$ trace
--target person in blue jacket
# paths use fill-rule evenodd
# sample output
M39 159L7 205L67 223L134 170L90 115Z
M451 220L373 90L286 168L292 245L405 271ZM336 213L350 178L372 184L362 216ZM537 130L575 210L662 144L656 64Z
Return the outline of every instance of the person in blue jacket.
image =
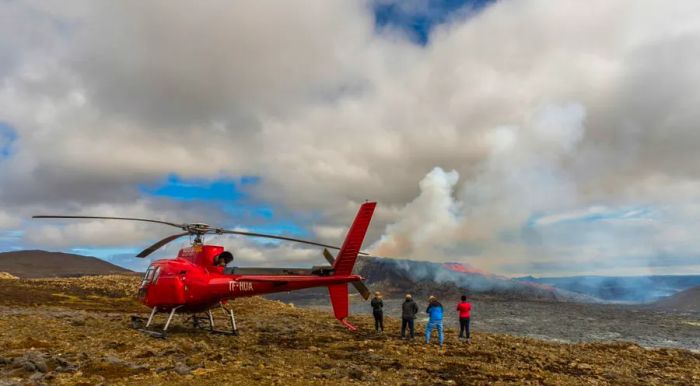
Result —
M429 315L429 320L425 330L426 343L430 343L430 337L433 329L437 328L440 346L442 349L444 341L443 325L442 321L443 317L443 306L438 301L435 296L430 296L429 300L429 304L426 311Z

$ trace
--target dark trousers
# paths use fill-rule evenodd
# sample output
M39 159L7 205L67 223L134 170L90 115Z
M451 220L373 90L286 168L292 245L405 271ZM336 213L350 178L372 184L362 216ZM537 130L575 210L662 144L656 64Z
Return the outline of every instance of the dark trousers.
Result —
M460 332L459 336L460 338L464 337L468 339L470 338L470 318L460 318Z
M405 337L406 327L408 327L410 332L410 338L414 338L415 334L414 323L414 319L410 318L404 318L402 319L401 332L401 337L403 338Z
M376 312L376 310L373 314L375 322L375 330L378 331L382 331L384 330L383 319L383 313L382 311Z

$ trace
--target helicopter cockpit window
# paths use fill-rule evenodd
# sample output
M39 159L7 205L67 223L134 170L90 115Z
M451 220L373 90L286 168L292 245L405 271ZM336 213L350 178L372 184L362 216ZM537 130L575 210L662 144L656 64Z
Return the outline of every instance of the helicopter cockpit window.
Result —
M153 268L149 267L146 272L141 283L142 286L148 283L149 277L152 273L152 269Z
M233 254L229 251L225 251L220 254L214 259L214 265L219 266L225 266L227 265L234 260Z
M156 270L157 269L153 267L149 267L146 272L144 276L144 278L141 284L142 286L147 284L151 282L153 280Z
M153 277L151 281L152 283L156 283L160 275L160 272L161 270L159 265L158 267L156 267Z

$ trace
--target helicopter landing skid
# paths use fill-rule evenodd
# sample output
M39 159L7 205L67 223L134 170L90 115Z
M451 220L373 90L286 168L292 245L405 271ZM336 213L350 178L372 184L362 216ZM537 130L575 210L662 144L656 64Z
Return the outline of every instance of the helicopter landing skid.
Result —
M151 336L162 339L166 338L166 333L175 313L181 306L178 306L171 309L168 317L164 327L160 330L149 329L149 327L153 321L155 315L158 311L157 307L153 308L149 317L146 323L142 328L143 319L142 317L134 316L131 317L131 326L137 330L145 333Z
M146 320L145 318L138 316L131 316L131 320L130 327L138 331L148 335L155 338L165 339L167 335L166 331L143 327L143 325Z
M204 329L214 334L234 336L238 336L238 332L236 325L235 317L232 310L227 308L222 304L220 304L222 310L230 321L231 327L230 331L215 329L214 319L211 310L207 310L207 317L198 316L197 314L191 314L190 320L194 328L199 329ZM166 322L162 330L157 330L150 327L158 310L157 306L153 308L148 319L134 315L131 316L131 327L152 337L166 339L166 333L175 313L180 306L171 309Z
M239 335L237 331L233 331L217 330L211 330L210 332L213 334L222 335L233 336L237 336Z
M167 338L166 337L166 332L162 331L153 330L144 328L139 328L141 329L137 329L137 331L144 333L154 338L163 339Z
M238 332L236 328L235 319L234 315L232 310L224 308L222 304L222 309L231 322L231 330L222 330L216 329L213 316L211 309L206 311L206 317L201 317L196 314L192 314L191 321L194 328L207 330L213 334L225 335L234 336L238 336Z

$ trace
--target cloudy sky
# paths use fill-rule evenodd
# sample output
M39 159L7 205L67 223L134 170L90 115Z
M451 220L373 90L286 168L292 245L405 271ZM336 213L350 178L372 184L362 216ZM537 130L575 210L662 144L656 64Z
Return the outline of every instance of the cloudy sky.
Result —
M368 199L380 202L364 249L383 256L467 263L505 275L700 273L700 65L700 2L695 0L659 1L500 0L238 1L74 1L56 2L0 1L0 250L35 248L90 254L139 269L145 264L131 257L150 242L169 234L172 229L129 222L65 222L28 220L32 214L75 214L147 217L182 222L204 221L222 226L296 236L339 244L359 204ZM229 237L210 240L234 249L240 265L303 265L323 263L319 250ZM157 257L174 255L187 239L158 252Z

